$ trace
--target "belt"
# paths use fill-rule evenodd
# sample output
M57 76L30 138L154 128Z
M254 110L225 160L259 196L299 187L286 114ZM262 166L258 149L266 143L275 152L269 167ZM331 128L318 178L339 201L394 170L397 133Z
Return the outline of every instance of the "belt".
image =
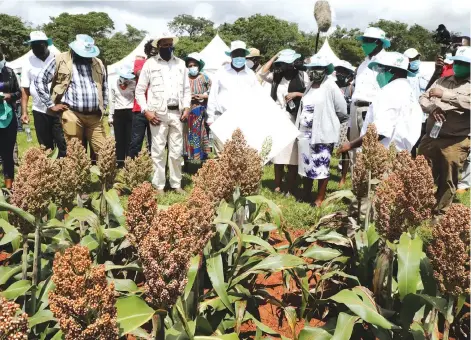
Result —
M370 102L364 101L358 100L360 101L357 101L353 104L357 107L367 107L372 103Z
M178 110L179 108L179 106L178 105L174 105L172 106L171 105L167 106L167 109L170 110Z

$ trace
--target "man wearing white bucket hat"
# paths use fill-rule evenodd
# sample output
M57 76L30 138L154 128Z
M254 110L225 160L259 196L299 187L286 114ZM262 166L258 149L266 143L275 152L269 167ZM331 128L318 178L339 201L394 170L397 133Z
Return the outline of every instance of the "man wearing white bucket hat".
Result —
M374 100L380 89L376 80L377 72L368 68L368 64L378 58L384 53L384 49L390 47L390 42L386 37L386 33L381 29L374 27L368 27L362 36L357 37L357 40L361 41L361 46L366 58L356 70L355 85L355 90L352 96L352 101L350 113L350 141L359 137L365 116L369 106ZM352 154L353 162L355 159L355 151Z
M458 183L459 172L467 158L470 147L470 98L471 90L470 81L471 47L462 45L451 59L454 61L453 67L454 75L438 79L427 92L421 96L420 103L424 111L429 114L426 127L426 133L419 146L419 154L423 154L431 163L432 171L438 187L436 195L438 212L444 212L452 203Z
M360 137L345 144L339 149L339 152L344 152L361 146L365 134L369 124L375 124L381 143L387 148L393 143L399 151L404 150L410 151L417 141L420 135L422 116L420 106L407 79L412 73L408 71L409 65L409 60L403 54L396 52L385 52L369 64L369 69L374 69L377 74L377 80L380 91L369 108L362 129Z
M231 57L231 62L223 66L215 75L212 80L213 82L211 91L209 96L207 113L208 115L207 123L211 124L221 115L225 112L232 101L241 99L239 95L241 91L250 91L254 88L259 88L260 86L255 74L250 68L246 66L246 58L250 53L246 46L246 43L241 41L232 41L230 51L226 51L226 55ZM215 135L213 142L216 153L222 152L223 144Z
M118 165L118 167L123 167L125 159L129 156L129 151L131 140L133 116L132 110L134 103L136 85L134 80L135 76L130 65L128 66L123 66L118 69L119 78L110 85L110 95L109 116L108 123L113 127L116 143L116 154Z
M28 57L23 64L21 80L22 94L21 104L22 112L22 120L25 124L29 122L28 113L28 107L29 97L32 96L32 110L37 139L40 144L51 150L57 147L59 152L58 156L63 158L66 154L66 144L60 118L57 116L46 115L47 108L40 98L36 90L34 83L38 75L43 68L50 63L55 56L49 48L52 44L52 39L48 38L45 33L38 31L34 31L30 33L30 40L26 42L31 47L33 54Z
M78 34L75 41L69 43L70 51L56 55L39 74L35 82L35 87L40 98L47 108L47 114L55 116L61 116L63 129L66 139L77 138L82 141L84 137L90 142L95 153L99 151L105 142L105 132L102 117L106 110L108 102L108 89L106 72L101 60L97 58L100 52L94 41L90 36L83 34ZM49 92L49 83L52 90Z
M136 89L136 99L142 111L150 124L152 139L151 153L155 172L152 182L159 192L163 193L166 182L165 170L167 159L164 146L168 145L169 172L170 185L177 193L186 194L181 187L182 174L183 134L183 121L186 121L190 111L191 93L187 68L184 61L173 55L174 45L178 42L178 38L168 34L164 34L153 41L153 46L158 48L159 54L148 59L142 69ZM147 100L145 93L148 88Z

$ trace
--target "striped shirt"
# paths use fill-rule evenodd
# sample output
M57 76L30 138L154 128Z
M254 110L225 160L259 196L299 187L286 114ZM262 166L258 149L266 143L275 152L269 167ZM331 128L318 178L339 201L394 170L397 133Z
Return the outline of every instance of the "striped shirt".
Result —
M90 113L99 111L99 101L98 90L92 76L92 63L84 64L73 63L73 69L71 82L62 99L61 103L68 105L69 109L81 113ZM35 81L36 90L42 102L49 108L55 105L51 99L48 85L51 83L56 70L56 60L54 57L38 75ZM103 81L102 85L103 97L103 106L106 111L108 103L108 89L106 73L103 68Z

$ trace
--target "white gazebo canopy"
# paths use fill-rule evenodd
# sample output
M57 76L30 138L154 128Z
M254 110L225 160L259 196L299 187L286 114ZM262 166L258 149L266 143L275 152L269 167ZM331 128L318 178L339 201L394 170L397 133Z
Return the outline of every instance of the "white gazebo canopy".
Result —
M29 57L33 56L33 54L32 50L31 50L27 52L27 53L13 61L9 62L6 63L6 67L7 66L14 70L15 73L17 74L22 72L22 68L24 64L28 59ZM54 55L60 54L61 53L54 45L50 45L49 48L50 52Z
M205 67L203 71L205 73L210 77L215 74L218 69L226 62L230 62L230 58L224 53L229 50L229 48L220 37L217 33L216 35L204 49L200 53L201 58L205 63Z
M108 76L115 76L119 68L123 66L128 66L132 68L134 64L134 62L137 56L140 56L145 58L146 56L144 52L144 47L148 40L153 39L151 35L146 35L144 38L134 50L129 54L117 62L107 67L108 72Z
M333 65L337 65L340 61L340 60L333 51L330 46L328 42L328 39L326 38L323 45L319 51L318 50L317 55L321 55L326 57Z

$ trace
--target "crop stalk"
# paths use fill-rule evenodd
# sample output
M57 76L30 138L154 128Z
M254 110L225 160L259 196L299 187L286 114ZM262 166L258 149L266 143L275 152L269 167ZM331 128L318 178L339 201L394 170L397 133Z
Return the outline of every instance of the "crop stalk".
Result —
M448 340L449 338L449 333L451 324L453 321L453 308L455 300L455 297L450 295L448 301L448 303L446 315L444 327L443 338L443 340Z
M33 264L32 279L31 302L31 315L34 315L36 311L36 293L40 275L40 266L41 262L40 259L41 255L40 250L41 245L40 241L41 235L41 229L40 218L36 218L35 234L34 245L34 251Z

